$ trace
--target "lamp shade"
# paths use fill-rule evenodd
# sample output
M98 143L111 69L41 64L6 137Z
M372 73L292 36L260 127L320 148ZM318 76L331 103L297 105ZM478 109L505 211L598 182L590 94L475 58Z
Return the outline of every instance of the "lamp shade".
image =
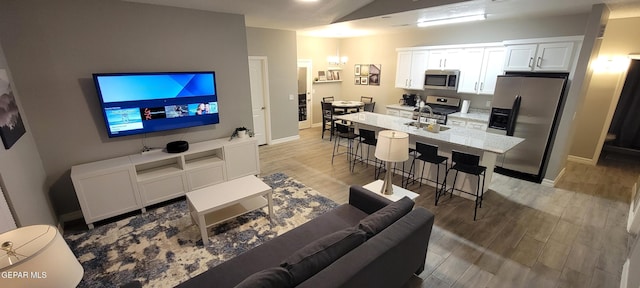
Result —
M400 162L405 161L409 159L408 151L409 141L409 137L407 133L396 131L389 130L385 130L378 133L378 139L375 152L375 157L381 160L389 162Z
M12 230L0 235L0 287L76 287L84 275L84 270L56 228L49 225L32 225Z

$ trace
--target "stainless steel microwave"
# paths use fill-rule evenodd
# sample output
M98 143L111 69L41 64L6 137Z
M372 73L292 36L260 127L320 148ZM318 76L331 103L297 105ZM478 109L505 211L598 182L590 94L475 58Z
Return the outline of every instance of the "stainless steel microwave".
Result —
M457 90L457 88L460 76L460 70L426 70L425 72L424 89L429 89L452 90Z

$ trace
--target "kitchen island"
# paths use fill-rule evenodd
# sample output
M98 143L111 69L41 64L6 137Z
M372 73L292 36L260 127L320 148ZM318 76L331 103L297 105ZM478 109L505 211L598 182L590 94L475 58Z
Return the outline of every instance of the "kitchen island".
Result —
M407 125L415 120L394 116L367 112L360 112L352 114L337 116L339 120L349 121L355 124L356 129L362 128L376 131L385 130L401 131L409 134L410 147L415 147L416 141L438 146L440 155L450 157L452 150L473 154L480 156L480 165L487 167L485 185L485 191L487 190L492 178L494 168L496 163L497 155L505 153L523 141L523 138L513 137L490 133L484 131L454 126L441 126L443 130L438 133L427 131L423 128ZM472 193L476 192L476 176L467 177L465 174L457 183L456 188ZM430 179L436 179L436 171L435 166L425 165L425 171L424 175ZM440 180L444 177L444 169L440 169ZM447 180L448 185L453 182L453 174ZM416 167L415 173L421 173L421 167ZM411 159L405 163L405 167L409 167ZM373 159L374 155L370 155L368 159Z

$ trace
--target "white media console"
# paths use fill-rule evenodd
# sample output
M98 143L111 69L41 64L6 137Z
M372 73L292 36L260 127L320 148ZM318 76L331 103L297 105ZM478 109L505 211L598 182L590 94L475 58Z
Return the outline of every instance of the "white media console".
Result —
M94 222L139 209L144 212L147 206L182 196L187 192L218 183L249 175L256 175L260 173L260 168L257 141L253 138L235 138L231 140L226 138L190 144L189 150L181 153L171 154L159 150L145 153L115 158L73 166L71 170L71 178L86 222L92 230Z

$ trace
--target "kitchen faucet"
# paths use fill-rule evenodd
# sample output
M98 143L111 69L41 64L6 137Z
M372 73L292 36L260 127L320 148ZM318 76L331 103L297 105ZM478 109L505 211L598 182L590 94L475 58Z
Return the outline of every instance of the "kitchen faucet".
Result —
M418 117L417 122L418 120L418 128L422 128L421 117L423 108L427 108L428 109L430 114L429 115L430 119L433 119L433 115L434 116L432 108L428 105L420 103L424 106L417 109L419 110Z

